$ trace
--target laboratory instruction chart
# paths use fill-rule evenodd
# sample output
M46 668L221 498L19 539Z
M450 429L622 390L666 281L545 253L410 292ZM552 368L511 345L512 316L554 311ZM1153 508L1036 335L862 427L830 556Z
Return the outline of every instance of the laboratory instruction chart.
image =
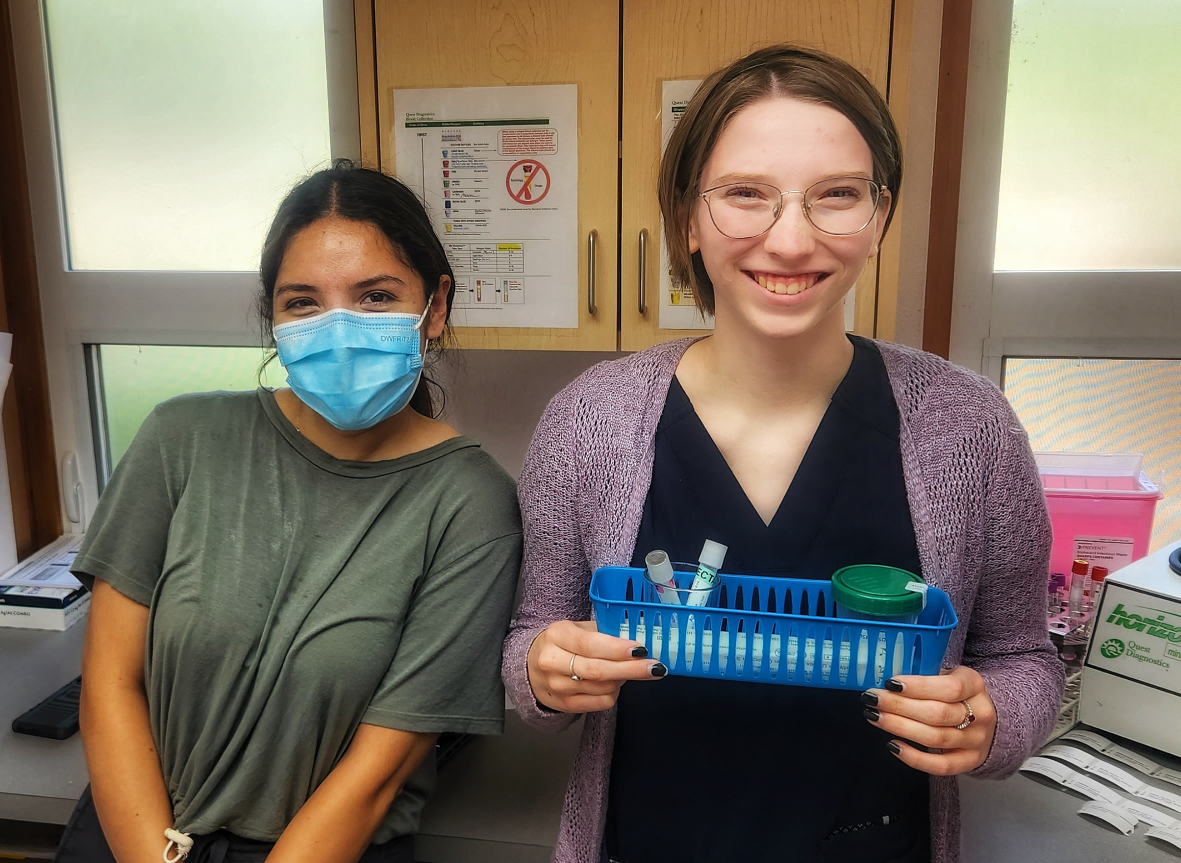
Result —
M703 316L696 306L694 297L687 286L674 287L671 281L671 268L667 250L665 230L662 222L660 241L660 286L659 327L666 329L713 329L713 315ZM673 131L695 92L701 84L701 80L664 80L662 84L661 125L662 141L662 153L667 146Z
M574 328L578 326L578 230L577 85L521 86L393 90L396 175L422 197L454 270L456 286L451 322L458 326Z

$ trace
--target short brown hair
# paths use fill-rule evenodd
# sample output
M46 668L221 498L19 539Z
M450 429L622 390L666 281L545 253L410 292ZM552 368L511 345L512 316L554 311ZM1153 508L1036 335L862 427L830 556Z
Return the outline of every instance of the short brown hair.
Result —
M902 155L899 135L884 98L863 74L847 62L822 51L786 44L760 49L711 74L699 87L672 133L661 162L658 191L674 285L690 288L698 306L705 314L714 312L714 290L699 253L688 252L688 222L698 195L701 173L722 131L741 109L767 97L784 96L829 106L846 116L863 136L872 154L874 181L886 187L891 195L891 209L886 220L887 228L897 204L902 175Z

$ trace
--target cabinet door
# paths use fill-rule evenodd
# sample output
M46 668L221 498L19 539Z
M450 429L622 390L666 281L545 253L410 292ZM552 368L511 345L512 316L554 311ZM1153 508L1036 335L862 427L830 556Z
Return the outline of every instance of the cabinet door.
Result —
M617 280L619 24L619 0L507 0L493 4L482 0L375 0L372 23L375 63L379 159L384 171L397 174L394 153L394 90L556 84L577 84L578 127L578 324L577 328L455 327L458 344L465 348L615 350L617 346L618 284ZM590 311L588 237L596 231L594 314Z
M811 0L807 2L756 0L623 0L623 81L621 265L622 281L621 349L634 351L680 336L704 334L708 330L660 328L660 262L661 222L656 190L661 149L662 94L664 81L698 79L759 47L788 41L820 48L846 59L866 74L882 93L886 92L891 40L892 0ZM872 259L857 283L856 332L873 335L877 261ZM640 231L648 232L644 268L644 310L640 310Z

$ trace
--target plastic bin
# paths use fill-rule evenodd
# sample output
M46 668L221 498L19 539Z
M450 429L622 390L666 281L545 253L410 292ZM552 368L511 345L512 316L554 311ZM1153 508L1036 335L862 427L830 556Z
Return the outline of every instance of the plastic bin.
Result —
M1142 456L1134 454L1035 452L1054 535L1049 572L1070 573L1072 561L1081 558L1090 564L1106 566L1113 572L1148 553L1156 505L1163 495L1142 471Z
M719 679L846 689L880 687L887 678L901 674L938 674L950 636L958 622L948 596L936 588L928 588L926 606L914 625L835 618L830 581L720 574L721 585L713 604L700 609L661 604L641 568L605 567L593 572L590 593L598 631L638 641L647 646L650 656L664 663L672 674Z

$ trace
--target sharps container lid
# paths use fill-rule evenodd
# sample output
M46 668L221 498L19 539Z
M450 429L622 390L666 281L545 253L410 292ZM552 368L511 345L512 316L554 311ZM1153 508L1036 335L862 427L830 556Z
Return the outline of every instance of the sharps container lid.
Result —
M920 612L923 607L923 594L906 589L911 582L924 582L921 577L903 569L879 564L858 564L839 569L832 575L832 595L834 600L854 612L884 617L893 617Z

